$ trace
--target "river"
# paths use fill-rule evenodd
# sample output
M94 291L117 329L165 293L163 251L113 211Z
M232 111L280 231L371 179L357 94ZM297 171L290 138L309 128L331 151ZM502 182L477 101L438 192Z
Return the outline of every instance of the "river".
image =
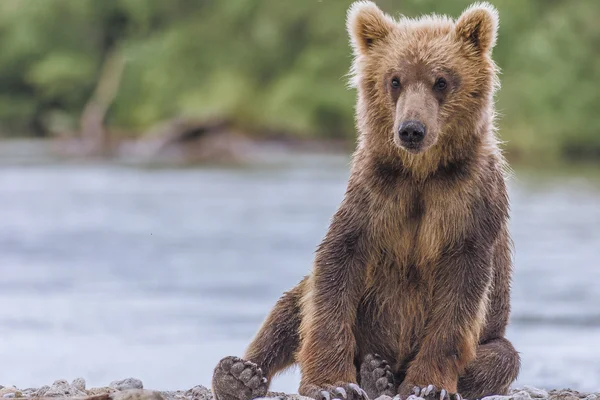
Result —
M222 356L241 354L275 300L309 271L314 253L343 194L348 174L348 159L341 157L303 157L279 164L240 168L149 169L105 164L73 164L4 165L0 166L0 383L25 387L45 385L57 379L87 378L88 386L105 385L112 380L132 376L142 379L146 387L158 389L188 388L198 384L209 385L213 367ZM516 250L512 317L508 335L522 355L522 372L517 385L525 384L548 388L600 389L600 173L572 174L517 172L510 185L512 212L511 228ZM276 378L274 390L297 391L298 371Z

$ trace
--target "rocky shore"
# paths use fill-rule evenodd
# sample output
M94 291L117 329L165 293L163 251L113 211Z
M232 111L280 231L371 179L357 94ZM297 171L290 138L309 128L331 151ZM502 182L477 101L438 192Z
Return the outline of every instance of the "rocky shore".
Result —
M84 378L77 378L70 383L65 380L57 380L53 384L36 388L19 389L13 386L0 386L0 398L35 398L39 399L62 398L73 398L89 400L214 400L211 391L206 387L199 385L187 390L167 391L157 391L145 389L140 379L130 378L111 382L107 387L87 388ZM485 400L600 400L600 393L584 393L569 389L553 390L549 391L528 386L518 389L513 389L508 396L490 396L483 399ZM268 398L284 400L310 400L307 398L296 394L274 393L269 393ZM415 396L410 396L407 400L425 400ZM390 400L385 395L376 400Z

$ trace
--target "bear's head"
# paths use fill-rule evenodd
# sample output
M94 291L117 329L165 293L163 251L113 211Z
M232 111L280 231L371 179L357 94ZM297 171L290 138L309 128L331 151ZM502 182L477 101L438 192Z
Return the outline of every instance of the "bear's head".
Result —
M456 21L447 17L434 15L413 19L402 17L395 19L384 13L371 1L359 1L352 5L348 13L347 25L355 57L351 73L351 83L358 91L357 120L361 134L360 141L367 147L400 156L409 164L425 158L443 163L441 155L457 157L473 142L481 142L481 137L491 131L493 120L493 95L497 85L497 69L491 57L492 49L495 45L498 22L497 12L490 4L482 3L471 5ZM438 155L431 159L431 154Z

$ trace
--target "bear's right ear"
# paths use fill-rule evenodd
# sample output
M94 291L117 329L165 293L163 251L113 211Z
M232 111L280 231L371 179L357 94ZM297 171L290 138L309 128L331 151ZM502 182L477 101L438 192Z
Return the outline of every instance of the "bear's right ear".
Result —
M379 9L376 4L370 1L357 1L350 6L347 15L347 28L355 54L364 54L378 41L384 38L390 33L394 26L394 20Z

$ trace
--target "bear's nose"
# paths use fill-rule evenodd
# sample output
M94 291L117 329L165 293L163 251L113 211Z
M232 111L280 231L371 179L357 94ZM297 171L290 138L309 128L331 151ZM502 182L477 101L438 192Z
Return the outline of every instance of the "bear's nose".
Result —
M425 136L426 130L425 126L421 122L414 120L410 120L402 123L399 129L399 133L400 139L404 142L412 144L416 144L421 142Z

